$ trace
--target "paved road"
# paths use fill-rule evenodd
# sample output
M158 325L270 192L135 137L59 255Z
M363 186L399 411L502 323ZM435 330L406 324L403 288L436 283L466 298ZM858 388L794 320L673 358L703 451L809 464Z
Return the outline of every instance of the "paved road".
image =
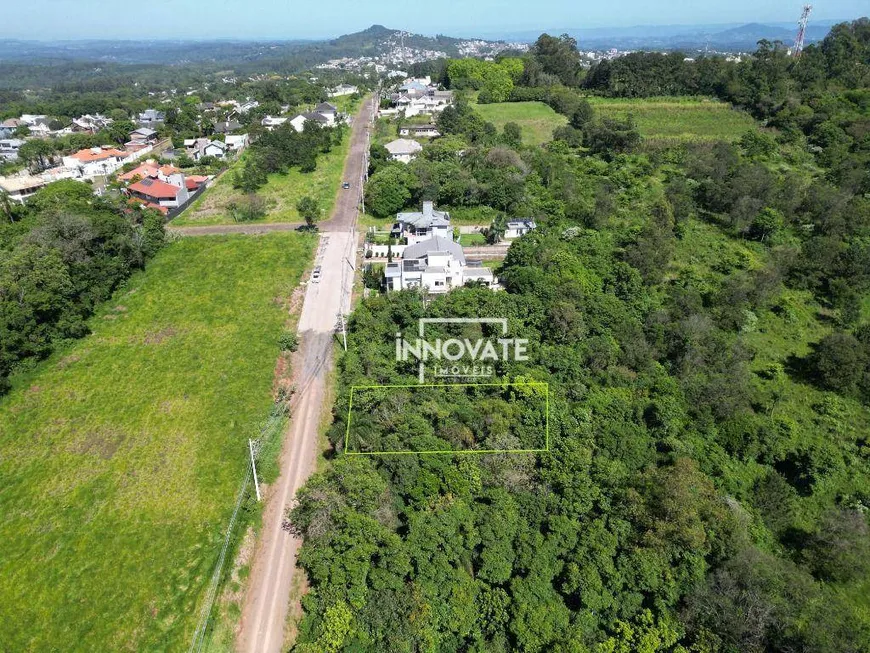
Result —
M352 188L341 193L331 219L321 224L321 239L315 263L323 268L321 281L308 284L299 323L301 369L297 369L297 390L292 408L292 415L282 450L280 476L268 495L259 542L254 558L249 585L243 606L241 628L237 648L245 653L279 653L282 649L289 599L294 577L296 557L301 541L283 530L282 523L297 491L313 471L318 451L318 440L321 417L327 413L328 377L331 367L335 328L340 310L349 308L356 244L355 222L367 142L366 130L371 118L371 102L366 101L353 124L351 148L346 162L344 179L352 183Z

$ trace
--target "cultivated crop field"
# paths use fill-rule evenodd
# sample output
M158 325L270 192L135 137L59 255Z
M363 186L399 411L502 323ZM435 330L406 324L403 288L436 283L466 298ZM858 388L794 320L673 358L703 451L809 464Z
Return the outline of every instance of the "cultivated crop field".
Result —
M508 102L502 103L473 105L484 119L492 123L501 131L506 123L513 122L520 126L524 143L534 145L539 145L552 140L553 130L567 123L567 118L557 113L549 106L540 102Z
M317 198L324 220L330 215L340 188L345 159L350 145L350 134L349 129L340 146L334 147L329 153L318 156L316 170L310 173L303 173L297 168L293 168L286 174L271 174L266 185L257 192L267 202L267 216L261 222L275 223L298 222L303 221L296 208L297 201L305 195ZM233 222L227 207L232 201L241 199L244 193L232 187L235 173L243 163L244 155L207 190L183 213L171 222L173 226L228 224Z
M639 99L617 99L589 97L597 117L625 119L628 115L632 115L641 134L645 139L670 143L681 142L721 140L732 141L737 139L757 125L748 114L736 110L726 103L704 98L688 98L666 97Z
M258 237L229 236L182 240L168 245L143 273L135 275L90 322L92 334L54 355L22 379L0 403L0 649L11 651L174 651L187 649L247 464L246 442L269 412L278 338L288 317L285 304L314 248L314 237L292 232Z

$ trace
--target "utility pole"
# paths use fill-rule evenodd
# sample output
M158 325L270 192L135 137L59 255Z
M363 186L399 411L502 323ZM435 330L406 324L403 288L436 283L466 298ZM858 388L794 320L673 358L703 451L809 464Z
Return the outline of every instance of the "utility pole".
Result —
M261 500L261 496L258 482L256 466L255 465L255 457L253 441L249 438L249 448L251 459L251 463L253 474L254 481L257 500L259 503Z
M813 6L808 4L803 6L802 13L798 24L799 28L792 51L793 56L796 58L800 57L803 49L806 30L808 19Z

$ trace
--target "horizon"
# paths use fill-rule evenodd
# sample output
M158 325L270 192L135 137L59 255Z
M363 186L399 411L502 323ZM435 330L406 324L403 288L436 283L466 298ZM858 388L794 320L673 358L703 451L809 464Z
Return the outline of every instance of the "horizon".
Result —
M428 36L443 35L464 38L506 38L514 34L593 30L653 29L754 24L779 25L796 24L802 3L789 0L773 0L760 9L750 0L736 0L729 5L697 4L684 0L659 6L638 0L622 0L618 12L611 6L570 7L560 0L541 0L532 11L525 5L512 0L498 5L492 0L481 0L470 5L462 0L445 0L440 13L444 16L463 15L462 21L427 21L408 13L398 0L379 0L362 7L348 0L337 0L327 8L307 8L305 16L294 15L293 8L286 0L248 0L244 6L246 15L240 17L236 0L213 0L207 14L193 13L197 6L195 0L158 0L152 7L154 15L178 15L190 11L199 21L157 21L149 34L133 33L125 27L119 32L117 16L104 11L99 0L34 0L27 5L14 5L6 9L3 40L50 42L113 41L320 41L360 32L376 24ZM823 7L816 7L809 25L853 20L868 13L865 0L832 0ZM613 20L614 15L626 16L623 20Z

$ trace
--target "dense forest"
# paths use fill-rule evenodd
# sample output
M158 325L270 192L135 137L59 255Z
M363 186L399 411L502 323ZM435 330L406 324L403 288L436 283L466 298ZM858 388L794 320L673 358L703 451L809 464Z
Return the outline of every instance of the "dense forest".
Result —
M428 300L411 291L364 299L352 316L330 437L335 455L303 488L290 518L305 541L299 559L311 583L294 651L482 651L859 653L870 649L870 321L870 204L867 157L870 150L870 21L834 27L830 36L796 60L766 43L745 63L686 61L642 53L597 66L584 77L571 40L542 38L510 79L522 93L561 98L571 122L544 148L524 147L513 128L498 131L461 101L438 119L443 136L406 168L374 151L366 205L382 216L422 200L537 220L540 228L514 242L498 274L506 292L470 287ZM511 333L529 339L529 361L506 362L497 369L498 379L550 384L548 454L349 456L344 453L351 385L415 383L415 370L395 361L395 333L413 331L420 317L507 317ZM479 448L494 438L508 447L523 423L522 411L506 409L501 422L490 406L516 406L507 386L475 408L463 397L421 398L400 388L364 406L358 425L367 443L401 441L416 450ZM646 148L631 123L599 119L581 96L592 88L609 95L711 92L749 110L767 125L736 142ZM675 77L703 78L709 65L719 86L673 86ZM489 76L455 67L468 85L485 84Z
M22 207L6 199L0 206L0 362L0 396L8 389L10 372L28 368L49 354L62 342L88 334L87 319L134 271L141 268L164 244L164 217L157 212L131 209L120 199L94 197L91 185L69 180L52 183L40 190Z

